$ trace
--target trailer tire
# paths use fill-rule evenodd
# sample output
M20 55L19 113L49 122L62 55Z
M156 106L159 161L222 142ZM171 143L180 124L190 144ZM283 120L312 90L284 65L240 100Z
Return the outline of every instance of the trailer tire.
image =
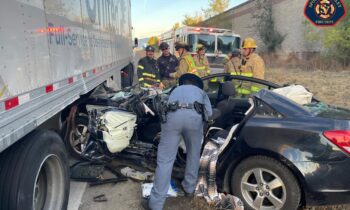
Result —
M67 156L64 145L59 135L52 131L44 130L37 130L29 134L9 148L0 155L0 209L27 209L31 210L44 209L56 210L67 209L70 185L69 184L69 165Z

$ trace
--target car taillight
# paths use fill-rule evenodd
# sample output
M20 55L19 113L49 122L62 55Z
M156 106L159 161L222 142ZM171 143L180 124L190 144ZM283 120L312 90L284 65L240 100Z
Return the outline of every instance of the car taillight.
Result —
M333 130L331 131L326 131L323 133L326 138L328 139L344 151L348 154L350 154L350 130Z

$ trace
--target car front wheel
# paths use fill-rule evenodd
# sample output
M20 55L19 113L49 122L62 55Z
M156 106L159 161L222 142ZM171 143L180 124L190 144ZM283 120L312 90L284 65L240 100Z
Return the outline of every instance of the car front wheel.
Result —
M73 156L74 158L79 159L81 158L81 154L85 148L86 145L89 137L88 125L89 121L88 117L84 115L77 115L75 119L75 125L70 127L74 127L74 129L70 128L69 129L67 134L67 122L64 123L62 131L62 137L63 137L66 148L69 154Z
M299 185L290 170L277 160L263 156L255 156L244 160L235 168L233 174L232 173L231 189L234 195L239 196L245 204L245 209L254 210L262 209L264 210L287 209L294 210L298 208L300 201L301 193Z

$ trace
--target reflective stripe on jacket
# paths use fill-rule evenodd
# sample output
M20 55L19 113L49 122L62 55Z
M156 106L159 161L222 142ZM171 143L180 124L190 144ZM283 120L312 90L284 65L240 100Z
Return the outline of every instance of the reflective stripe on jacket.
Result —
M208 58L205 55L201 56L197 54L197 55L193 56L195 57L193 58L198 71L200 77L202 77L206 76L210 74L210 70Z
M177 79L178 78L182 75L186 73L191 73L196 75L199 76L198 71L198 67L197 67L193 58L192 55L185 51L179 59L179 65L176 71L173 76L173 77Z
M192 55L189 54L184 57L184 58L189 67L188 72L196 75L199 76L198 69L198 67L197 67L193 58Z
M158 83L160 83L160 78L158 66L156 60L152 58L147 57L140 59L140 60L137 67L138 79L140 87L143 87L148 88Z
M254 93L260 91L261 87L260 89L259 87L254 85L250 82L246 81L242 81L242 84L238 85L238 84L235 85L236 91L236 92L244 95L248 95L252 93L252 92ZM229 74L234 75L236 75L248 77L253 77L253 73L251 72L232 72Z

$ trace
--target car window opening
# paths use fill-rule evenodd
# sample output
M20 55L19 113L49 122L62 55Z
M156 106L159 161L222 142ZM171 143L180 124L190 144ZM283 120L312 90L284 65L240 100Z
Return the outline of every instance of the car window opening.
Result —
M250 115L254 110L254 102L252 98L248 98L250 99L248 100L250 105L248 109L244 112L244 117L239 122L235 123L231 126L224 128L226 127L211 127L208 131L206 136L212 141L220 145L219 150L219 154L225 149L231 140L236 138L234 138L238 131L239 125L243 122L245 117L249 117L249 113ZM236 110L231 111L234 113L235 111ZM222 117L221 115L218 119L220 120L220 117Z

